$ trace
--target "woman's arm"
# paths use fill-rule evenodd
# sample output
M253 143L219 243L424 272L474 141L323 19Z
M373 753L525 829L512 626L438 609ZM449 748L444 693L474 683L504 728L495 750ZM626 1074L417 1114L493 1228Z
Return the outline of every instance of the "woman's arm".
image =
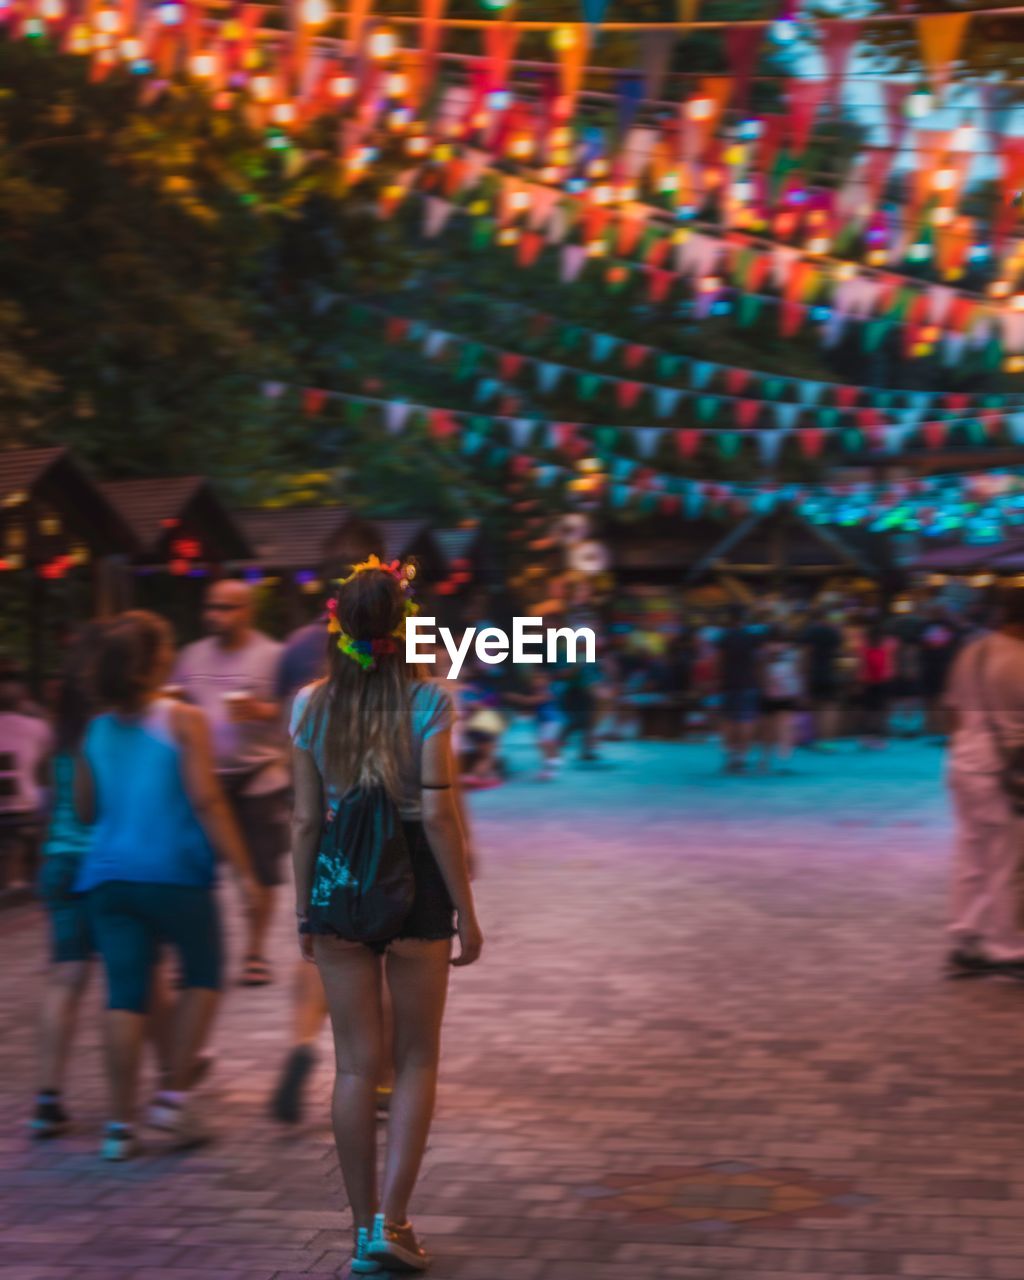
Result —
M96 807L95 784L92 770L84 754L80 752L75 758L73 783L74 809L78 821L85 826L92 826L96 820Z
M248 892L259 892L252 873L250 859L232 812L214 770L209 730L205 716L198 708L178 703L171 712L172 729L181 748L182 775L185 791L199 822L216 853L234 866Z
M308 910L317 848L324 817L323 788L319 772L314 759L308 751L292 745L292 762L294 802L291 830L291 844L296 894L296 908L299 915L304 916Z
M452 963L461 965L469 964L479 957L483 940L477 919L471 884L466 836L455 788L455 772L449 728L427 738L423 747L421 766L423 827L457 913L461 953Z

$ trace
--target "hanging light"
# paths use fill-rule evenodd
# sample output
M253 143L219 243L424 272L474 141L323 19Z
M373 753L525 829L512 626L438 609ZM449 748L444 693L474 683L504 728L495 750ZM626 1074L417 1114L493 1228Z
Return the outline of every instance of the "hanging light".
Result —
M351 97L355 91L355 81L353 77L348 75L334 76L329 83L329 88L331 95L337 99L345 99Z
M379 27L370 36L368 46L369 56L378 61L384 61L393 57L396 51L396 42L395 33L388 27Z
M121 14L115 9L109 6L100 9L97 14L95 20L96 29L107 36L115 36L121 29Z
M933 96L927 88L918 88L906 97L904 105L905 114L911 119L922 119L931 113L934 107L934 101Z
M191 74L199 79L211 78L216 72L216 61L211 53L199 53L192 58L190 66Z
M331 16L331 10L326 0L303 0L302 9L302 22L308 26L320 26L327 22Z
M51 22L60 21L64 16L65 12L65 8L63 0L42 0L40 7L40 14L43 19Z

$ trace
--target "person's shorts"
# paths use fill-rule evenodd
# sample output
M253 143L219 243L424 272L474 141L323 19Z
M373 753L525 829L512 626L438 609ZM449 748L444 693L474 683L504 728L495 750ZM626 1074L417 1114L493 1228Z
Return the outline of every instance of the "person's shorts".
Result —
M73 887L79 868L78 859L51 855L43 858L37 882L37 890L49 916L51 943L51 959L54 964L85 961L94 954L95 948L85 895L73 893Z
M250 858L255 879L264 887L273 887L283 883L282 863L289 850L290 838L288 815L289 790L285 789L264 795L247 796L228 789L227 794Z
M780 713L789 713L796 712L799 708L799 703L797 699L793 698L775 698L765 697L762 701L762 709L765 714Z
M162 944L170 944L178 953L184 987L219 990L222 982L223 948L219 916L213 890L209 887L110 881L97 886L86 895L90 923L107 972L109 1009L145 1013L149 1003L152 977Z
M354 943L368 948L382 956L393 943L405 940L423 941L449 939L455 934L454 907L447 887L421 822L417 820L402 820L409 851L415 886L412 906L398 934L389 939ZM325 925L313 932L333 938L340 937Z
M725 720L738 723L751 723L759 718L761 711L761 697L759 691L755 689L746 690L724 690L721 695L721 714Z

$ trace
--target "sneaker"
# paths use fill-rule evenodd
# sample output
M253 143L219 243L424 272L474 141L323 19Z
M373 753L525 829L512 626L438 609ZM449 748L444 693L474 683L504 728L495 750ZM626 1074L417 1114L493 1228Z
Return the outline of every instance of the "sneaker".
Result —
M270 1113L273 1119L285 1124L298 1124L302 1121L305 1084L315 1061L315 1053L309 1045L299 1045L292 1050L285 1062L281 1077L270 1101Z
M146 1119L148 1126L170 1136L175 1146L184 1149L203 1145L211 1140L212 1135L197 1112L194 1102L186 1101L180 1102L166 1094L158 1094L148 1108Z
M109 1122L106 1127L100 1153L102 1160L113 1162L122 1162L135 1157L141 1150L132 1126L114 1122Z
M368 1254L368 1247L370 1239L370 1232L364 1227L358 1229L354 1253L350 1265L350 1271L354 1274L379 1274L381 1269L378 1263Z
M60 1093L43 1091L38 1095L34 1112L29 1122L30 1131L35 1139L44 1139L56 1137L64 1133L69 1128L70 1120L60 1101Z
M411 1223L396 1224L386 1220L383 1214L377 1214L374 1220L373 1233L367 1248L367 1256L377 1261L383 1269L390 1271L411 1272L424 1272L429 1266L431 1261L425 1250L417 1240Z

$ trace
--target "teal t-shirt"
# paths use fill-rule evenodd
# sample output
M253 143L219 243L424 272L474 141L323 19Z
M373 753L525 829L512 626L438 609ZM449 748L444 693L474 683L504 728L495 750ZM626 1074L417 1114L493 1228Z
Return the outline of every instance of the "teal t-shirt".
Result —
M410 691L410 721L411 753L402 770L402 792L399 808L402 818L417 819L421 816L421 761L423 746L428 738L454 726L455 714L450 694L439 685L428 681L412 683ZM323 778L324 770L324 754L323 731L313 742L312 717L303 723L315 683L300 689L293 703L290 725L290 732L295 745L311 753ZM338 798L333 789L328 789L331 800Z

